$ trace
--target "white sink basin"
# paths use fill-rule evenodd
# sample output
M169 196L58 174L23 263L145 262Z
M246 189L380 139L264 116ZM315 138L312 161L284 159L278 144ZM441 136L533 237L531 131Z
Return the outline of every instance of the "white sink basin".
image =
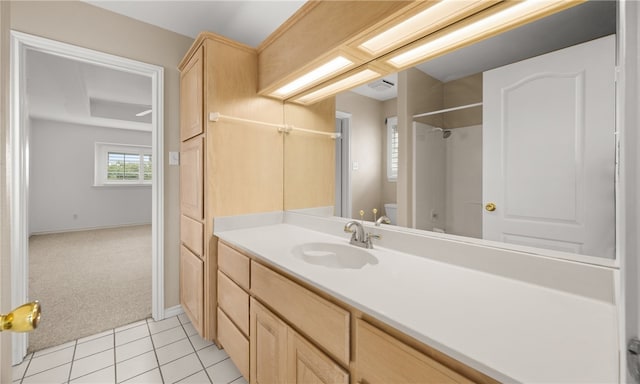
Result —
M307 243L295 247L291 250L294 256L310 264L331 268L340 269L360 269L369 264L373 265L378 264L378 259L366 250L351 245L332 243Z

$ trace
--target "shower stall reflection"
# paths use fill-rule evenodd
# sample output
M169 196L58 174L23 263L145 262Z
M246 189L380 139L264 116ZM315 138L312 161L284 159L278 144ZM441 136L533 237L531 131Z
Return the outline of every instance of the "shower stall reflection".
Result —
M478 238L482 238L482 125L477 125L452 129L445 129L414 121L413 126L413 223L414 228Z

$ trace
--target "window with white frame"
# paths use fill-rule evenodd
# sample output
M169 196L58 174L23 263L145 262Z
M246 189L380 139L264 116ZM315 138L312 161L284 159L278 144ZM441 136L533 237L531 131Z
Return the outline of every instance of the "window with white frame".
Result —
M389 182L393 182L397 181L398 167L398 132L397 117L390 117L386 119L387 133L387 178Z
M95 186L132 185L150 185L152 181L152 150L151 146L134 145L103 143L95 143Z

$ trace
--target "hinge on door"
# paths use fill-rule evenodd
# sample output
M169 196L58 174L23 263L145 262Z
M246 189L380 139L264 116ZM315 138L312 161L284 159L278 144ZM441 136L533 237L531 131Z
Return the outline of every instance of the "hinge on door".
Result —
M614 69L614 82L617 83L619 82L621 74L621 67L619 66L615 66Z
M627 345L627 366L630 374L633 378L635 383L640 383L640 339L634 338L630 339Z

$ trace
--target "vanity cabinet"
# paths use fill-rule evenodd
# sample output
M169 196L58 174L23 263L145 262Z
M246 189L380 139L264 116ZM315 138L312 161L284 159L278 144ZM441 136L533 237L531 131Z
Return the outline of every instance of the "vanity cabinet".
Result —
M283 134L273 127L259 123L283 124L283 102L257 95L257 53L255 49L211 33L203 32L198 36L180 64L180 198L181 220L180 239L183 250L180 257L180 302L199 334L206 339L230 345L229 338L240 335L246 339L248 335L248 261L245 276L235 276L233 269L227 269L219 283L217 240L213 235L213 218L221 216L229 216L283 210ZM244 290L246 306L244 310L232 304ZM229 299L218 308L218 289L224 289ZM235 328L239 333L228 332L221 340L217 336L218 331ZM212 112L225 118L210 119ZM200 278L192 279L197 267ZM218 318L229 321L218 326ZM247 123L246 119L261 121L257 123Z
M283 383L359 383L364 384L391 383L498 383L491 378L408 336L317 289L274 269L262 260L243 254L224 242L219 241L218 331L220 342L244 376L252 384ZM246 318L248 304L248 335L241 324Z
M275 272L258 262L252 261L251 266L251 290L252 294L270 307L328 352L331 356L347 367L350 359L350 313L346 310L294 282L280 274Z

